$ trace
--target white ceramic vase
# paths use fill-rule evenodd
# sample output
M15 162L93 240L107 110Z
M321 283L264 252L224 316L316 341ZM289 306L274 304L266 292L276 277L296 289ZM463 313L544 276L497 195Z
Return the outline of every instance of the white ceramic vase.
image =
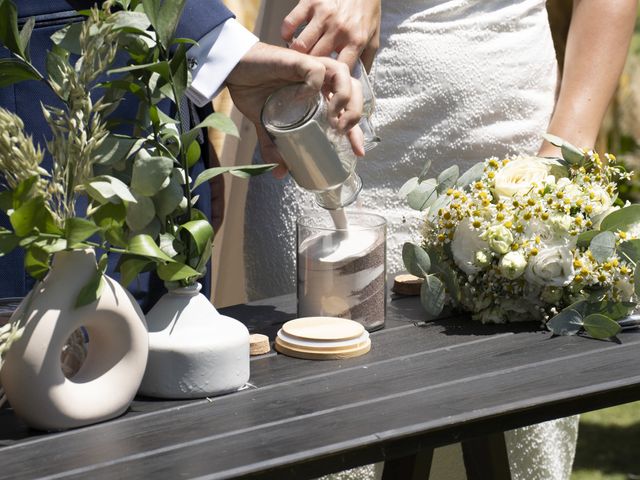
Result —
M7 353L0 374L0 380L10 403L16 414L33 428L45 430L61 430L99 422L118 416L128 408L136 393L145 369L148 352L148 338L143 314L133 297L113 279L105 276L106 283L98 300L82 307L75 307L78 294L96 272L96 259L94 250L75 250L55 253L49 274L29 294L14 313L14 317L25 313L24 332ZM64 376L61 366L61 353L66 342L75 330L82 326L88 333L87 355L79 370L71 379Z
M140 389L140 394L163 398L199 398L217 395L234 391L246 384L249 379L249 332L243 324L236 320L220 314L206 297L200 293L201 284L173 289L162 297L146 316L149 329L149 357L145 374Z

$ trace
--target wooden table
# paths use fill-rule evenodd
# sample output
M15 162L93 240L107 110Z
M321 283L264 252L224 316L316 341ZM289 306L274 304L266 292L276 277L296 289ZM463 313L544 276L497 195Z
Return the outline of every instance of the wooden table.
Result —
M125 416L105 423L58 434L39 434L25 429L8 408L0 412L0 477L5 478L236 478L309 478L363 464L386 460L384 476L391 479L426 478L434 447L462 440L469 478L509 478L502 432L520 426L640 399L639 330L621 333L621 344L574 337L553 337L533 325L485 326L460 318L448 318L417 327L412 323L422 318L416 297L389 301L386 328L372 334L373 350L363 357L342 361L305 361L270 353L251 361L251 388L222 397L187 402L137 400ZM289 296L226 309L225 313L245 321L252 331L274 334L281 323L295 316L295 297Z

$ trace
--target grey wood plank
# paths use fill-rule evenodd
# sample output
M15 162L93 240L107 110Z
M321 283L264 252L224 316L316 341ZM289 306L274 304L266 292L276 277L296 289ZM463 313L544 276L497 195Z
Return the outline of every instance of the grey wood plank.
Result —
M628 364L630 349L638 349L636 344L613 351L603 349L577 356L590 373L574 373L566 362L551 360L544 365L559 368L552 375L553 387L546 387L544 395L539 395L541 385L549 385L549 372L535 364L488 374L451 385L434 388L427 386L384 397L378 397L305 415L301 414L276 422L265 422L252 428L240 430L227 434L213 434L150 452L62 473L64 478L81 478L86 475L97 478L125 475L140 477L154 475L169 478L177 476L212 478L233 478L266 470L268 475L278 475L282 478L305 478L297 475L296 465L317 465L316 473L328 472L331 457L340 457L342 466L350 466L349 453L370 445L372 454L370 461L384 459L384 452L396 442L413 436L423 447L430 437L435 444L454 438L466 438L474 422L486 422L509 413L532 409L542 411L550 419L553 415L549 408L554 403L570 402L579 410L580 399L599 394L614 403L617 390L631 381L636 385L635 395L639 394L640 371L631 379L620 371ZM509 405L504 404L505 386L512 390ZM599 369L603 365L609 365L613 369Z
M545 400L541 395L552 387L562 390L564 376L593 355L598 354L604 370L611 368L619 375L620 386L628 385L625 380L627 374L616 363L610 367L607 358L614 362L617 354L629 359L629 348L637 348L637 336L625 335L625 344L621 346L575 338L560 338L550 341L546 335L531 333L487 338L456 352L416 352L366 365L273 385L215 400L210 409L181 407L162 415L149 415L68 433L63 445L53 445L49 442L32 443L21 452L19 448L11 448L11 456L0 450L0 460L8 472L27 473L21 467L24 456L39 453L29 464L30 473L45 472L51 467L46 461L38 462L38 458L50 458L53 454L58 460L57 468L73 470L92 463L120 462L124 451L144 457L148 452L165 455L182 445L198 443L213 432L216 439L226 445L226 439L265 429L272 433L274 429L283 426L285 434L291 425L313 419L312 429L329 414L351 409L367 408L369 404L385 404L421 393L419 410L427 410L436 416L430 421L447 423L447 418L464 413L474 418L474 412L467 409L485 405L468 400L475 397L478 384L492 383L491 393L495 393L497 378L509 378L507 391L501 390L493 408L510 406L514 395L520 394L521 384L513 392L510 383L522 381L522 372L539 374L553 364L565 373L560 376L541 375L534 391L529 386L535 384L535 375L523 385L534 402ZM466 402L453 408L448 399L448 395L461 391ZM590 385L593 379L583 379L583 385ZM412 422L423 418L418 411ZM417 327L409 335L423 331ZM437 403L433 400L439 395L444 396ZM408 424L398 423L402 428L406 430ZM377 412L384 417L385 408Z

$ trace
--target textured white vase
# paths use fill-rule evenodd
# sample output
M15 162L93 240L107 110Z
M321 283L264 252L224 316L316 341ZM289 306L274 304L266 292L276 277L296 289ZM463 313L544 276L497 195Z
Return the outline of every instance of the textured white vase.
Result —
M30 427L45 430L61 430L103 421L119 415L125 411L135 396L145 369L148 351L148 339L144 317L138 305L128 292L112 279L105 276L106 284L99 299L91 304L74 308L79 293L96 272L96 258L93 250L60 251L54 255L51 270L25 299L14 313L14 318L26 310L26 321L22 337L13 344L6 356L0 375L0 379L12 408ZM61 353L64 345L72 333L82 325L88 334L87 356L79 370L72 378L65 378L61 366Z
M199 292L202 285L196 285L174 289L162 297L146 316L149 329L149 357L145 374L140 389L140 394L163 398L198 398L232 392L243 386L249 379L249 332L243 324L236 320L218 313L209 300Z

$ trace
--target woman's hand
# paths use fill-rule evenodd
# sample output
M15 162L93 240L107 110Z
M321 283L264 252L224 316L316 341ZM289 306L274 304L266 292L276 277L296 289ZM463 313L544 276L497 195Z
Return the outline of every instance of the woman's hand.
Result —
M284 19L281 29L282 39L291 44L291 48L303 53L308 53L315 56L328 56L333 52L338 52L338 60L345 63L352 69L359 57L368 71L379 45L379 36L381 5L379 0L301 0L298 4ZM293 40L294 33L303 23L308 23L297 37Z

